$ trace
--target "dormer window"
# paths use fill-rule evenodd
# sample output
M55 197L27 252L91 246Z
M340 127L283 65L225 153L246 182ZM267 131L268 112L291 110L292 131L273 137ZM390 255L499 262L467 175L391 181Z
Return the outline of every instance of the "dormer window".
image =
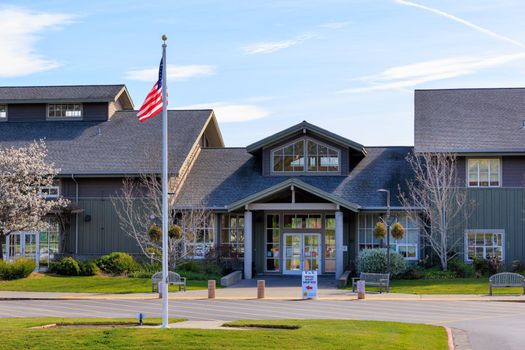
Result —
M3 104L0 104L0 121L2 121L7 120L7 105Z
M304 138L276 149L272 151L272 168L274 173L299 173L303 172L312 173L331 173L340 171L340 151L315 141L308 138Z
M82 118L82 104L48 104L48 118L54 119Z

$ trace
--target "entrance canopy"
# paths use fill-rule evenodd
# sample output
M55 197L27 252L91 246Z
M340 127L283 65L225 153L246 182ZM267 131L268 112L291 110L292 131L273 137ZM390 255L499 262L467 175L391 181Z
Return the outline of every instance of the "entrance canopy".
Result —
M319 189L296 178L290 178L276 185L270 187L231 204L227 207L228 211L233 211L245 208L249 210L338 210L341 208L345 208L355 212L359 211L360 205L350 202ZM286 201L278 199L279 195L288 189L291 193L290 197ZM296 193L300 195L302 193L306 193L309 200L298 201Z

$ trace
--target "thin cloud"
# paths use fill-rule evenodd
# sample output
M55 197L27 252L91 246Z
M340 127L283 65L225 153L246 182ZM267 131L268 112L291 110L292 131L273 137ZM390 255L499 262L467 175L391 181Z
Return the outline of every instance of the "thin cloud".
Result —
M494 67L520 60L525 60L525 53L520 53L516 54L511 54L481 58L477 57L456 57L427 61L394 67L385 70L377 74L356 79L370 84L367 86L347 89L339 91L342 93L359 93L407 88L429 82L457 77L475 73L480 70Z
M315 37L315 34L304 34L295 38L286 40L278 41L274 41L260 42L247 45L242 48L243 53L248 55L261 54L268 54L272 53L295 46Z
M170 80L174 80L179 81L199 76L207 76L215 74L215 67L210 65L172 65L168 64L167 69L167 78ZM154 67L152 68L140 69L128 71L125 76L125 78L131 80L151 82L158 78L158 67Z
M220 123L233 123L244 122L264 118L270 115L270 113L266 108L251 104L241 104L226 102L212 102L208 103L178 107L182 109L206 109L211 108L213 109Z
M74 16L62 13L40 12L35 12L24 8L16 7L0 7L0 77L11 77L24 76L57 68L61 65L58 61L46 57L38 53L35 48L35 44L38 38L37 34L50 29L59 29L73 22Z
M395 0L395 2L402 5L415 7L444 17L464 25L484 34L496 39L512 44L521 48L525 48L525 44L509 37L502 35L496 33L488 29L479 26L471 22L456 16L435 8L430 7L409 1L403 0Z
M346 22L331 22L318 25L318 27L322 28L335 30L337 29L341 29L345 27L351 22L347 21L344 21Z

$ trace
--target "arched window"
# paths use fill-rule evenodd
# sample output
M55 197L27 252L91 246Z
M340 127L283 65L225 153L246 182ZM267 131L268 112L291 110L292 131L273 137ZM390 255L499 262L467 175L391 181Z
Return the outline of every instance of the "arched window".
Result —
M272 151L272 171L278 173L283 172L339 172L339 152L335 149L309 139L302 139L276 149Z

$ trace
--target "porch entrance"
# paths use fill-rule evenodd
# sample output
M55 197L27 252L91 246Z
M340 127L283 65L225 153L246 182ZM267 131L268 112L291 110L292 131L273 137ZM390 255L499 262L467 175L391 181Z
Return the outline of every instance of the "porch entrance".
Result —
M285 249L284 252L284 264L283 274L292 275L299 274L303 271L314 270L321 272L320 255L321 257L321 235L316 233L312 234L312 233L305 234L301 233L287 233L283 235Z

